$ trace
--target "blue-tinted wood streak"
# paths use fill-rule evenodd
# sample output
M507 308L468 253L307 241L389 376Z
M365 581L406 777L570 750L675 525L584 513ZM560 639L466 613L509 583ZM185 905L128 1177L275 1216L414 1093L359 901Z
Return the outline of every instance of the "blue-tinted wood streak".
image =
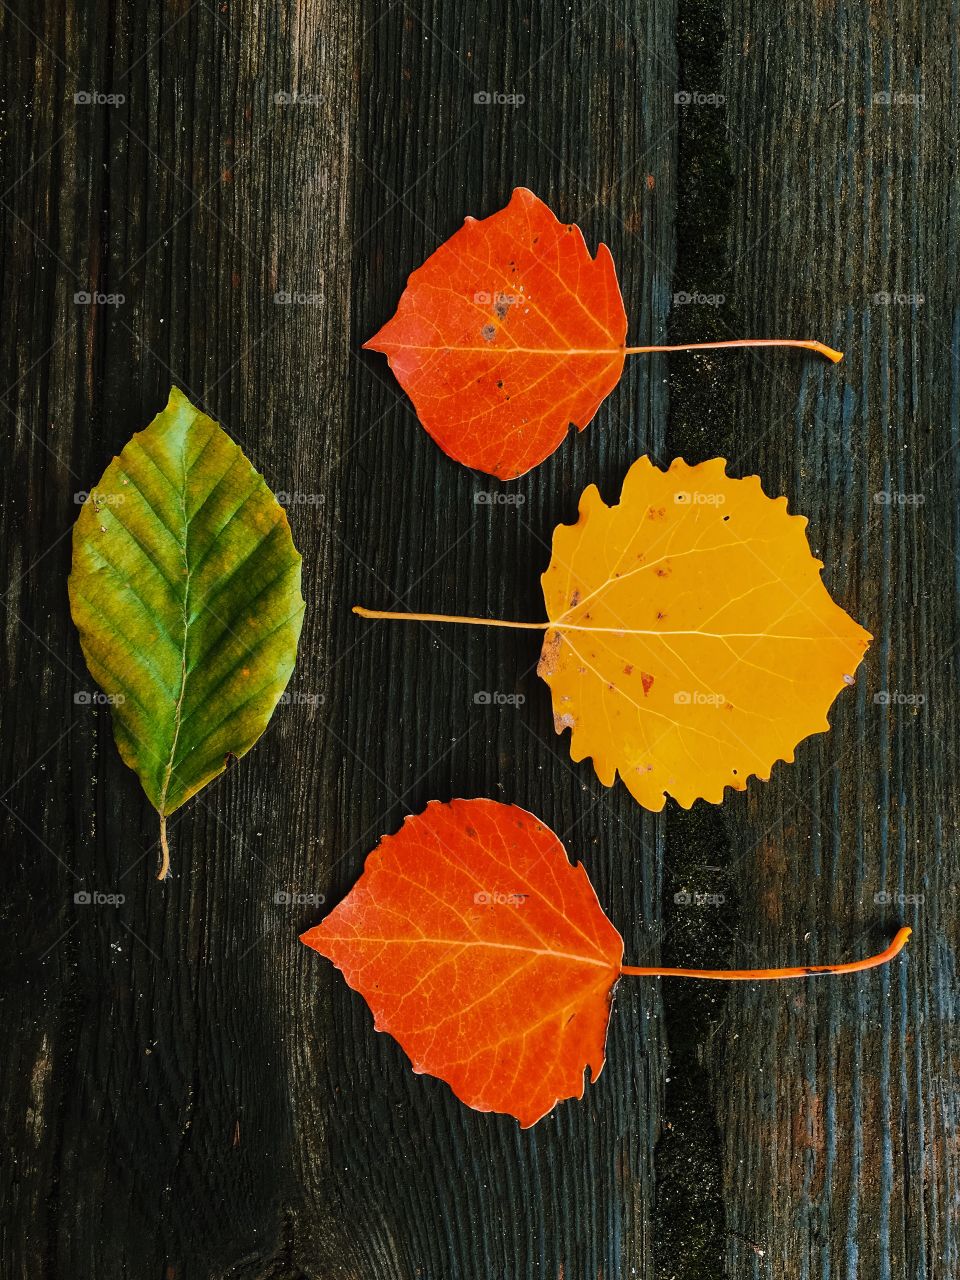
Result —
M893 970L807 991L787 1004L797 1034L782 1035L778 994L764 990L758 1005L732 1000L727 1024L738 1048L715 1059L718 1085L733 1073L751 1078L773 1061L778 1085L773 1108L755 1113L728 1092L719 1107L726 1144L726 1204L731 1223L729 1274L750 1274L757 1266L741 1237L764 1243L763 1275L801 1274L800 1258L816 1277L956 1275L958 1148L945 1127L942 1104L956 1108L958 1047L955 1021L957 910L957 567L958 533L956 138L958 133L956 6L918 10L892 2L868 10L847 5L791 12L776 23L763 3L730 10L727 90L733 129L747 138L733 230L733 244L746 250L737 278L749 330L827 334L848 356L824 378L811 369L799 401L781 374L742 384L740 420L775 424L794 399L794 430L749 438L742 465L811 519L809 534L831 590L876 636L854 692L837 701L830 735L804 745L792 770L782 770L727 821L754 893L743 896L742 930L767 959L801 955L822 960L879 946L902 920L916 929L907 955ZM777 889L764 833L776 830L791 877ZM784 832L781 813L794 805L794 829ZM756 209L772 233L758 242ZM760 1153L752 1164L740 1162L747 1146ZM783 1230L791 1204L794 1233Z

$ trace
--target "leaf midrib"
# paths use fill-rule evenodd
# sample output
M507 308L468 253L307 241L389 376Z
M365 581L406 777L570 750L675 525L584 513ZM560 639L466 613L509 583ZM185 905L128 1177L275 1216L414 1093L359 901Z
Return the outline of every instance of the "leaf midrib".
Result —
M189 559L189 521L186 504L187 484L186 445L187 436L186 430L182 435L180 456L181 472L181 488L178 496L181 508L183 538L181 550L186 571L182 601L182 623L183 633L181 655L181 684L174 712L174 730L160 797L160 814L164 817L167 796L175 762L181 727L182 711L188 677L187 658L189 623L189 602L191 575Z
M395 945L441 945L453 948L480 948L504 950L568 961L603 968L617 968L612 962L574 953L558 951L547 948L535 948L522 945L479 940L436 938L413 936L409 938L361 936L351 934L338 936L335 940L347 943L375 943Z
M605 348L541 347L497 346L493 343L482 346L465 346L454 343L440 341L429 344L420 344L391 341L384 341L379 349L385 354L395 351L441 351L446 350L459 353L486 354L499 357L514 355L527 355L546 356L550 355L595 357L600 356L612 357L626 354L626 346L613 346Z

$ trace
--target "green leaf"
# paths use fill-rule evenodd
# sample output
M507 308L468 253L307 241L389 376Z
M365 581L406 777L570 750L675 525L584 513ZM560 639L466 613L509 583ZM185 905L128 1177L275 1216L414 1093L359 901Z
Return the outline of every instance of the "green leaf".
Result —
M161 818L162 880L168 868L166 818L225 769L230 756L243 756L263 733L293 670L305 605L301 593L301 558L293 544L285 512L241 450L221 428L174 387L166 408L115 457L84 505L74 529L69 599L88 668L112 702L115 737L121 757L136 773Z

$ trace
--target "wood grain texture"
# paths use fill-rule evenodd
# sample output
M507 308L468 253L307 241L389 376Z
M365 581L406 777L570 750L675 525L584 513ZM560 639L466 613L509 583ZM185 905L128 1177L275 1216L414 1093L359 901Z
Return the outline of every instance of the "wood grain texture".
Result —
M75 696L92 688L67 611L66 580L75 492L92 486L110 457L160 409L174 381L226 427L276 491L320 493L325 507L290 507L310 607L292 692L326 694L331 612L323 603L335 566L333 461L348 431L349 185L343 120L351 116L356 13L328 3L281 4L245 17L217 4L3 6L2 18L6 84L3 285L7 297L2 392L10 450L4 473L6 678L15 695L4 704L5 930L21 939L9 962L3 1098L10 1159L5 1161L3 1273L12 1277L263 1275L271 1259L289 1257L292 1206L303 1202L311 1142L323 1140L307 1086L295 1111L304 1021L327 1021L315 980L306 984L294 939L306 913L274 901L278 892L304 891L333 833L330 749L315 704L283 706L255 751L169 824L178 877L165 889L151 884L157 839L148 805L115 751L107 710L76 704ZM75 905L79 890L126 896L120 908ZM124 295L121 305L76 305L78 290ZM324 306L276 304L283 291L324 294ZM116 105L75 103L76 93L123 95ZM299 107L276 103L276 93L323 94Z
M664 1277L945 1277L958 1274L956 889L960 383L957 277L957 12L915 13L905 2L789 13L760 0L729 11L687 0L476 6L432 0L293 0L241 6L218 0L92 0L81 6L0 0L3 337L0 376L7 465L0 474L4 626L0 759L4 852L0 1272L12 1279L246 1280ZM350 604L538 618L550 534L591 481L612 501L631 462L647 450L660 460L726 455L806 514L833 593L877 638L856 691L841 701L831 733L722 808L656 819L570 761L536 670L535 634L362 623ZM416 1076L355 994L295 937L352 885L372 844L431 798L508 799L541 815L585 865L634 962L824 962L875 947L904 919L918 930L905 962L846 982L711 991L635 981L619 987L602 1080L531 1131L463 1109L440 1082ZM114 749L108 711L74 699L92 688L66 608L73 499L164 402L172 380L222 423L290 506L308 610L291 696L256 749L171 823L177 879L154 885L155 816ZM506 487L457 467L429 441L381 357L358 349L392 312L408 273L464 220L499 209L520 183L613 250L635 344L671 334L820 336L849 352L839 370L804 358L634 359L592 425L527 477ZM723 93L726 111L677 109L679 47L682 88ZM717 913L683 911L672 896L685 886L725 895ZM670 307L675 289L725 294L723 307ZM524 695L520 709L476 704L482 690ZM75 904L80 890L125 895L120 906ZM482 90L525 96L517 107L475 103ZM82 290L124 295L121 305L74 303ZM874 93L925 94L923 103L873 104ZM877 303L874 294L924 294L923 305ZM75 104L76 92L124 95L120 103ZM922 903L875 903L878 892L922 896ZM879 706L880 690L925 698Z
M529 186L563 218L580 223L591 246L604 239L618 262L633 333L663 332L671 258L670 223L672 97L663 88L671 56L670 15L629 5L505 6L494 23L487 9L437 2L387 11L370 4L361 78L354 213L357 235L354 347L378 329L393 311L407 275L469 215L483 216L504 205L516 184ZM329 1042L326 1090L332 1102L327 1128L337 1217L353 1225L345 1273L430 1277L647 1274L651 1265L651 1166L660 1070L655 987L636 984L618 996L604 1074L585 1100L524 1133L509 1119L468 1113L439 1082L412 1076L397 1045L372 1033L369 1011L331 971L314 969L315 981L329 991L340 1036ZM375 838L432 798L483 795L518 803L544 817L576 856L582 856L607 911L624 930L629 953L643 952L657 905L657 825L619 792L605 793L554 736L548 690L536 679L537 637L368 623L346 619L334 730L344 744L337 827L342 852L326 883L337 897L353 883ZM549 558L549 530L575 514L577 495L591 478L618 487L629 461L663 431L664 383L655 363L636 364L593 424L529 476L507 486L452 465L423 432L381 357L365 353L354 365L356 442L344 480L342 572L336 587L341 602L530 618L544 617L538 578ZM483 690L522 694L527 702L519 711L474 703ZM476 104L474 93L524 94L518 108ZM524 501L506 507L477 499L510 492Z
M833 732L806 745L795 766L725 807L731 877L739 902L732 945L736 954L775 963L818 962L871 950L905 921L916 929L906 962L854 981L729 993L710 1061L723 1152L728 1274L765 1276L956 1276L960 1162L957 1144L957 697L957 193L953 171L958 130L956 9L890 3L859 10L839 6L782 13L753 2L731 10L721 89L727 98L733 185L727 267L720 285L750 333L815 332L847 353L835 374L808 361L799 375L764 360L750 360L737 381L733 419L722 441L742 473L754 471L810 518L811 541L832 592L876 636L853 696L841 699L832 716Z
M660 1048L654 986L624 990L610 1042L611 1065L586 1104L525 1135L511 1121L468 1114L439 1083L414 1078L397 1047L373 1033L367 1009L295 939L321 908L277 904L276 892L337 896L350 885L375 839L432 796L506 794L542 812L581 856L637 955L656 915L656 824L570 766L534 674L535 646L362 626L348 611L357 597L536 612L548 532L591 478L613 484L663 427L664 382L655 363L636 364L591 434L568 443L512 510L476 502L477 480L445 459L419 428L379 357L359 357L358 345L392 310L407 272L467 215L492 211L523 181L613 247L638 341L663 331L670 267L671 12L629 6L512 8L493 29L488 14L435 5L298 3L242 8L184 3L1 8L6 78L3 398L12 448L4 477L6 607L4 767L8 860L4 920L21 938L8 960L4 1116L11 1158L4 1162L3 1272L11 1276L417 1276L647 1273ZM173 380L221 421L277 490L320 497L290 510L309 606L293 694L256 750L170 824L178 877L162 890L152 883L155 825L135 781L115 755L107 712L73 702L90 684L67 613L65 587L74 497L163 402ZM524 692L524 713L499 713L472 701L482 687ZM485 88L525 94L522 110L478 106L472 95ZM75 905L78 889L126 895L119 908ZM82 289L124 294L122 305L73 305ZM74 105L74 92L124 95L120 104ZM274 304L275 293L323 294L323 304Z

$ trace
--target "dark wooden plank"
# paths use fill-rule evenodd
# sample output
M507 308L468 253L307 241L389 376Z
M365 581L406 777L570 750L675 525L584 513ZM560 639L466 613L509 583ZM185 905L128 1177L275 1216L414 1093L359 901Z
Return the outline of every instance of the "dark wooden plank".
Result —
M664 386L659 365L636 361L593 425L520 483L503 486L451 464L424 434L381 357L364 355L354 367L356 441L344 479L342 575L338 581L339 694L333 730L344 743L337 826L342 853L327 882L334 896L349 888L375 838L434 797L487 794L522 804L544 817L584 861L631 954L648 954L657 901L657 824L618 791L606 792L554 736L548 692L535 676L537 643L526 635L364 624L344 613L350 602L529 618L543 615L539 584L554 524L573 518L580 490L594 479L612 496L636 454L659 444L664 424ZM435 2L386 12L366 40L361 81L354 224L357 232L355 348L392 313L407 275L469 215L484 216L505 204L514 185L527 184L596 242L611 244L637 338L663 331L671 257L672 141L671 10L627 5L511 6L493 22L489 10ZM651 1273L651 1171L660 1053L655 986L634 984L618 996L605 1074L584 1100L522 1134L510 1119L471 1114L438 1082L412 1076L397 1045L373 1034L371 1015L336 975L322 970L315 979L329 990L339 1035L329 1042L329 1193L355 1233L348 1263L364 1274L415 1276L613 1276ZM474 705L481 689L523 694L522 710ZM472 95L483 90L525 95L520 107L476 106ZM523 505L478 505L476 495L492 491L518 494ZM364 8L371 23L383 12L372 3Z
M5 993L5 1126L3 1276L199 1277L265 1273L269 1259L290 1257L292 1210L304 1200L300 1131L311 1128L309 1087L300 1085L302 1021L327 1022L318 984L299 971L296 933L307 912L275 903L276 891L308 891L322 849L334 847L333 776L319 708L307 702L283 707L252 756L178 815L172 834L177 879L162 889L152 881L157 834L154 816L114 750L107 711L76 705L75 694L92 688L69 618L65 588L75 491L92 487L113 453L161 407L174 380L225 423L276 490L319 493L335 512L334 457L347 437L348 315L351 256L345 222L356 15L352 8L312 1L235 11L221 4L4 5L1 14L6 83L3 282L8 299L1 388L11 456L4 472L5 675L11 688L2 732L7 838L6 930L23 938ZM329 589L338 544L316 505L291 508L295 539L304 554L310 608L294 690L322 697L327 688ZM79 888L126 895L120 908L74 905ZM74 306L75 290L124 294L122 305ZM276 304L279 291L324 294L324 306ZM75 92L123 95L118 105L74 103ZM295 107L275 102L276 93L320 95Z
M727 1273L734 1276L929 1276L957 1274L958 1149L954 1140L956 1101L957 560L956 165L956 12L891 3L862 10L842 6L802 10L755 3L733 9L717 89L726 94L732 198L723 256L700 269L699 290L726 294L729 322L758 335L814 333L848 352L840 368L751 357L737 368L730 415L703 436L689 419L678 424L675 441L700 455L726 452L738 474L754 473L811 519L810 537L832 591L876 636L855 692L839 700L830 734L804 744L794 765L724 805L732 933L726 950L742 964L824 961L879 949L903 920L916 928L907 959L879 973L792 988L732 988L699 1051L707 1053L716 1118L722 1138ZM713 396L716 370L705 368L698 384L702 400ZM883 893L920 899L884 903Z

